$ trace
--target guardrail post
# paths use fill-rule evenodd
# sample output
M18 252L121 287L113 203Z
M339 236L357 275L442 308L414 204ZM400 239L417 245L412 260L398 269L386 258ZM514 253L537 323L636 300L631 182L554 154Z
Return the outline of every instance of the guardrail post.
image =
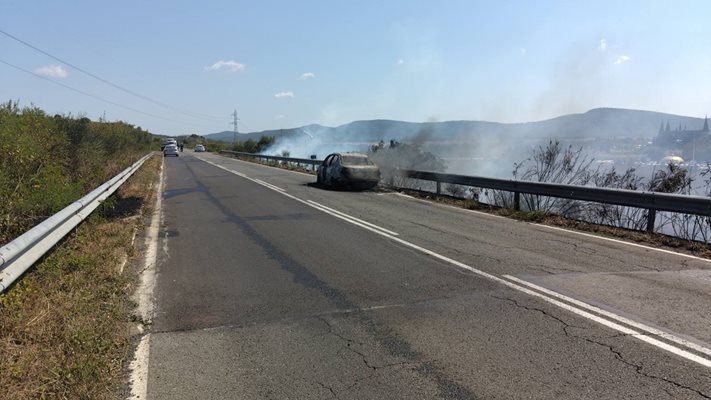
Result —
M654 232L656 216L656 210L654 209L649 209L648 211L647 224L646 231L649 232Z
M514 192L514 210L519 211L520 211L520 192Z
M436 194L439 195L441 194L441 183L442 182L438 181L436 183Z

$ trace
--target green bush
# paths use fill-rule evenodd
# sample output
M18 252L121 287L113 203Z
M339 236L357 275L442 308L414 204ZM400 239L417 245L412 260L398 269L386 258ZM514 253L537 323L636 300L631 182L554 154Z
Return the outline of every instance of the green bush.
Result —
M87 118L57 115L50 116L35 106L20 108L17 101L0 104L0 244L6 243L42 220L50 216L107 180L150 150L153 139L149 133L124 122L93 122Z

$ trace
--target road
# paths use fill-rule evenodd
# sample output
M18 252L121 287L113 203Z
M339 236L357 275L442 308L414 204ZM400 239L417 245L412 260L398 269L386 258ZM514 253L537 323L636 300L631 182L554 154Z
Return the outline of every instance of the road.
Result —
M162 201L163 222L150 331L147 387L149 399L237 398L242 399L539 399L562 398L587 399L711 398L711 264L707 261L664 251L425 202L395 193L330 191L312 185L315 177L204 153L185 152L178 158L165 158L165 185Z

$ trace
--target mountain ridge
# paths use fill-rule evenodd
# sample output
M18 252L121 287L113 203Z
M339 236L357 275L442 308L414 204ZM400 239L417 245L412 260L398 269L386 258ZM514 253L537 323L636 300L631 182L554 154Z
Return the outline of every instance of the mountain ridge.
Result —
M292 128L267 130L238 135L238 140L259 140L261 136L288 137L296 137L302 135L324 138L335 141L352 140L376 142L380 140L466 140L474 137L503 135L509 138L529 138L533 139L548 138L570 139L575 138L652 138L657 134L660 124L669 122L673 129L700 129L705 119L653 111L606 107L599 107L580 113L567 114L548 119L537 121L508 123L472 120L455 120L436 122L412 122L386 119L358 120L334 127L313 124ZM203 136L211 139L232 142L233 131L224 131Z

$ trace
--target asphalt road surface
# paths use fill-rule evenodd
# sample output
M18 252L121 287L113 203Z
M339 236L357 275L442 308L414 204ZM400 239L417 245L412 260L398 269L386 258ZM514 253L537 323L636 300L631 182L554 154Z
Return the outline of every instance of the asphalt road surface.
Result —
M166 158L162 230L149 346L148 399L520 399L695 399L711 398L711 263L700 259L425 202L394 193L333 191L315 187L313 176L248 163L211 154L186 152L177 158Z

